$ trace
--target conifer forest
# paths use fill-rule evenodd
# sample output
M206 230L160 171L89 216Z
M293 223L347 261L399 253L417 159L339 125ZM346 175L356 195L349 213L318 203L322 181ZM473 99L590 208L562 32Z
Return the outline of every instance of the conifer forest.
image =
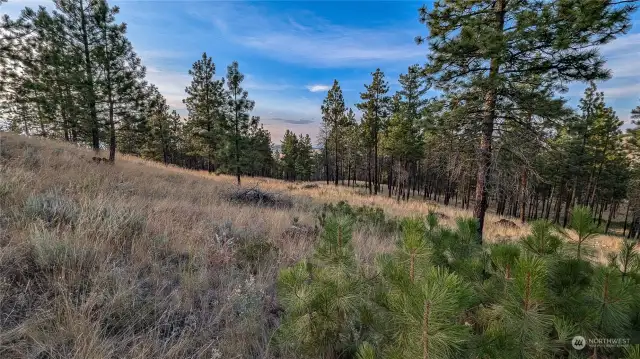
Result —
M640 359L640 93L631 113L617 113L601 88L614 72L601 49L637 27L637 0L436 0L416 9L415 20L423 29L413 40L425 57L392 79L374 65L354 104L347 103L339 77L325 91L317 137L288 128L276 142L257 114L242 62L220 63L212 53L202 52L183 73L191 79L183 94L184 115L171 106L159 88L148 80L147 68L131 42L119 8L103 0L55 0L47 6L25 7L19 16L8 16L1 9L15 0L0 0L0 275L0 358L113 358L530 359L563 358ZM570 102L564 94L576 83L585 87L579 101Z

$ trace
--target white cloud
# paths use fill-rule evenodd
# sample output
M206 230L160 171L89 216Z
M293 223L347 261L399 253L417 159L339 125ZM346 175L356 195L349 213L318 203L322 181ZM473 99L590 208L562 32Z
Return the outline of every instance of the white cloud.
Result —
M610 69L614 78L633 77L640 77L640 66L638 66L638 59L640 56L640 33L634 33L620 37L601 48L601 53L607 61L606 67Z
M247 90L270 91L281 91L289 89L296 88L289 84L282 82L269 82L261 81L251 74L245 74L245 79L243 83L243 87Z
M241 4L236 2L224 3L215 3L216 18L209 20L229 39L239 46L243 46L280 61L318 67L351 67L379 65L398 61L415 62L425 57L427 50L426 46L418 46L414 43L415 31L391 26L375 29L339 26L307 13L294 18L294 14L282 15L269 15L267 11L256 5ZM202 17L201 13L192 15Z
M624 98L629 97L633 98L640 97L640 83L634 83L636 84L613 86L609 85L600 89L604 94L606 98Z
M183 51L176 51L161 49L145 49L143 50L136 50L137 53L144 62L149 62L154 60L167 59L182 59L189 54Z
M311 92L321 92L328 91L330 88L330 86L326 85L321 85L318 84L314 85L309 85L305 87Z

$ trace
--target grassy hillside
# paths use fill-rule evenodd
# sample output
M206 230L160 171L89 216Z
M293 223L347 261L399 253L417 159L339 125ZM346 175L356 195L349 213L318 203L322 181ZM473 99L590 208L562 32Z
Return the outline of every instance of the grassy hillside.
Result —
M388 217L401 217L437 211L445 224L453 224L455 217L468 215L454 208L445 208L418 201L399 203L384 197L365 196L352 189L315 184L296 184L256 178L243 178L243 184L276 194L276 206L266 207L230 200L236 191L233 178L167 167L135 158L121 157L114 165L94 163L92 152L67 144L0 133L0 358L271 358L271 338L279 322L280 308L275 297L274 283L279 270L300 260L312 251L317 214L323 204L345 200L353 205L382 207ZM378 253L393 251L397 233L361 226L354 232L353 243L356 256L366 264ZM486 236L493 241L525 235L529 227L508 228L495 224L499 218L489 216ZM596 239L599 260L619 246L617 238L602 236Z

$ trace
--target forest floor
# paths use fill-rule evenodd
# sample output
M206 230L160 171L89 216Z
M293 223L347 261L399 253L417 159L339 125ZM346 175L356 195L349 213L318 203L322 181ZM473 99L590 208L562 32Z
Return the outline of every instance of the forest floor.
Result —
M352 205L381 207L389 217L425 215L432 209L441 214L441 223L453 226L456 217L472 215L466 211L416 199L399 202L385 196L370 196L360 189L316 183L294 183L262 178L242 178L244 188L255 187L275 195L275 206L261 206L229 200L238 193L234 177L181 169L121 155L113 165L94 162L92 151L65 143L0 133L0 358L272 358L271 336L278 322L279 308L276 301L274 283L279 269L300 260L310 252L315 238L314 228L321 204L345 201ZM353 241L357 256L370 263L376 255L395 249L395 234L387 234L372 228L360 228L355 232ZM500 217L488 214L485 233L488 241L516 239L528 234L529 226L518 224L514 229L496 224ZM620 237L600 236L593 241L597 249L596 260L604 261L608 253L619 250Z

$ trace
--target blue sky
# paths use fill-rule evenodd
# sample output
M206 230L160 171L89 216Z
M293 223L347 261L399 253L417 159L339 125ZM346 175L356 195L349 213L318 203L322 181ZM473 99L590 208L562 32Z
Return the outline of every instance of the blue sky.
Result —
M190 81L187 71L204 51L214 59L218 76L225 76L227 64L237 59L241 71L246 74L245 88L256 103L254 114L260 116L275 143L279 142L286 128L316 137L320 121L320 106L328 88L336 78L341 83L347 105L352 106L359 101L359 93L370 80L370 73L379 67L386 73L393 92L398 88L397 77L411 64L424 62L428 47L414 45L414 36L427 34L427 29L418 22L417 11L423 2L405 1L356 1L352 2L332 1L259 1L255 2L193 1L141 1L121 0L110 2L122 8L118 20L128 23L129 37L148 70L147 79L157 85L172 107L184 114L184 89ZM640 103L640 17L637 12L634 17L635 26L630 33L605 46L602 50L613 73L613 79L598 85L604 91L608 104L614 107L620 118L629 122L629 111ZM44 5L53 8L53 2L37 0L9 0L0 11L15 17L24 6ZM584 84L573 84L565 96L575 103L584 88Z

